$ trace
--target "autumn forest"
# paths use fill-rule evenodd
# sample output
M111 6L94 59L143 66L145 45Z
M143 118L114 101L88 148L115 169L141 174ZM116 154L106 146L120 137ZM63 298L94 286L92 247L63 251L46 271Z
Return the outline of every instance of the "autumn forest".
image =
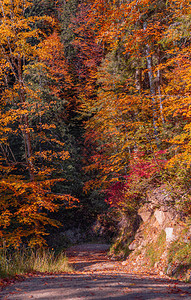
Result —
M190 217L191 207L190 175L191 169L191 66L191 6L188 0L167 1L161 0L156 1L140 0L133 1L79 0L1 0L0 5L0 188L0 244L9 247L17 248L24 244L33 247L41 247L47 244L48 235L59 227L67 229L69 225L86 227L91 224L98 218L111 225L112 217L119 222L122 215L132 217L145 200L146 193L150 188L165 185L172 197L172 205L178 204L180 209Z

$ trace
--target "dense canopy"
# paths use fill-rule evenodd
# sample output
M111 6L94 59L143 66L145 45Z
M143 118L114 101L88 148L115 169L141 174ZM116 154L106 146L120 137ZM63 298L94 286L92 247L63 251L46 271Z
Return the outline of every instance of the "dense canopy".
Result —
M191 40L190 36L191 24L191 8L189 0L163 1L138 0L134 1L107 1L103 0L89 1L68 0L64 2L53 0L3 0L0 5L0 136L0 237L2 242L17 247L23 242L28 242L31 246L42 245L49 225L59 226L59 222L51 219L51 212L62 223L61 210L77 205L80 211L92 210L97 213L97 209L104 206L104 201L116 210L131 214L141 205L148 189L165 184L174 199L187 214L191 213L190 173L191 169L191 56Z

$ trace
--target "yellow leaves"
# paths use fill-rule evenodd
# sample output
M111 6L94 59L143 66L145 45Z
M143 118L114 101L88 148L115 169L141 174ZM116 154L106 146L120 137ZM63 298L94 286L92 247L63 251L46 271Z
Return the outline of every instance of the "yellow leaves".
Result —
M40 157L46 160L47 161L51 162L52 160L56 158L58 159L65 160L69 158L70 156L68 151L64 151L66 150L56 152L51 150L45 150L47 151L43 151L35 152L35 154L34 158L36 157Z
M1 87L0 134L0 192L1 196L0 209L1 213L0 226L6 228L3 238L18 247L24 237L32 238L31 245L42 244L44 240L39 236L45 234L44 226L48 224L58 226L58 222L49 219L44 212L48 211L55 212L59 206L55 202L62 203L69 208L78 200L71 196L54 193L52 187L65 179L50 179L54 174L54 178L63 174L63 161L70 157L69 152L65 150L65 145L57 133L55 117L57 108L61 111L65 107L63 103L65 88L70 88L72 81L68 72L68 67L64 55L64 48L57 33L52 34L55 23L51 17L43 16L34 16L26 17L26 13L35 3L31 0L1 0L0 5L1 20L0 25L0 83ZM48 32L50 36L46 37Z
M71 209L71 208L76 206L75 203L79 203L80 201L76 198L70 195L64 194L66 195L58 195L58 199L62 201L63 201L63 203L66 209Z
M44 179L46 177L51 175L53 171L54 173L55 169L55 168L50 167L46 167L46 168L41 167L41 169L37 171L36 171L38 178L40 178Z
M41 125L43 130L44 130L47 129L45 130L55 129L56 128L55 124L43 124Z
M176 128L175 126L174 131L173 137L170 138L168 142L172 145L173 153L171 158L166 166L166 168L170 170L174 169L189 169L191 160L191 121L190 117L191 115L190 111L191 100L191 96L190 92L191 84L190 52L191 50L190 46L184 46L186 47L176 48L171 54L171 58L167 61L166 66L167 66L166 73L166 78L168 79L168 83L164 89L164 94L166 94L166 97L163 102L164 106L164 115L166 119L171 121L176 120ZM173 72L169 68L169 66L173 67ZM177 39L171 35L172 40ZM182 26L180 21L178 26ZM179 35L178 39L181 37ZM177 128L180 126L180 129Z
M50 141L53 143L57 144L61 146L64 146L66 144L56 139L51 138Z
M84 193L86 194L89 192L87 191L93 190L99 187L100 187L100 180L96 179L92 180L94 179L87 181L86 181L83 188Z
M7 4L5 0L1 1L0 8L2 15L0 27L0 51L2 59L6 60L6 63L9 63L10 71L12 71L17 78L17 74L18 75L15 69L16 63L17 65L16 59L20 59L29 60L36 58L38 53L36 52L37 45L33 46L30 41L30 40L35 38L39 43L45 36L44 32L35 26L36 22L40 21L44 23L46 22L50 26L54 26L54 22L52 18L47 16L38 17L34 16L25 17L25 10L30 6L34 5L33 1L28 1L17 0L17 5L13 6L13 1L9 1Z
M62 79L62 86L64 83L67 87L67 84L72 84L72 81L69 74L68 70L68 66L65 59L64 54L64 49L59 36L59 35L55 32L45 39L40 43L39 43L36 51L40 61L43 61L45 65L46 65L49 72L49 76L52 76L53 81L54 79L58 84ZM53 90L53 93L58 94L58 92L53 86L52 92Z
M78 199L69 195L58 195L51 192L51 186L62 179L46 180L38 182L29 182L13 177L12 179L2 180L0 182L0 190L4 189L4 193L12 196L10 200L5 202L6 203L6 207L1 208L0 221L0 227L7 228L9 233L4 232L3 236L10 244L18 246L23 236L31 236L31 237L35 234L37 239L35 243L38 243L37 235L47 234L45 232L44 226L49 224L54 226L58 226L58 222L50 219L41 211L44 209L53 212L58 209L58 205L53 202L56 199L62 202L67 208L71 208ZM13 232L11 226L12 222L16 222L17 226L19 226L16 231ZM14 237L17 236L17 239Z
M183 127L185 128L183 129L190 131L190 136L191 134L191 122Z
M4 229L10 225L10 221L12 214L8 209L5 210L0 213L0 227L1 225Z
M60 159L64 160L69 159L70 155L68 151L61 151L57 153L57 155Z
M62 45L59 37L57 33L55 32L45 40L41 42L38 46L38 55L40 59L44 61L47 60L51 61L55 59L55 55L57 55L58 53L59 56L63 54L61 53L60 53L63 49L63 45Z

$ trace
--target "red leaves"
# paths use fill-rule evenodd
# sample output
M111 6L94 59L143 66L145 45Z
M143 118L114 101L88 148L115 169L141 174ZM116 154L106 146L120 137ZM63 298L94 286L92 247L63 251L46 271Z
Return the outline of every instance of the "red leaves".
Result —
M123 181L120 181L113 184L107 189L107 198L105 201L110 205L116 207L124 206L124 203L128 201L131 198L135 200L138 197L142 187L140 183L151 180L155 177L155 175L159 174L163 168L166 161L159 157L166 151L159 151L153 155L151 159L146 158L144 152L136 151L131 156L129 167L129 175L123 177ZM138 188L140 184L140 189Z
M145 157L145 153L141 152L134 152L130 160L130 178L135 177L137 177L137 179L141 178L145 177L144 178L148 179L158 172L160 172L164 165L165 161L165 160L160 159L160 155L164 153L164 151L158 151L152 155L151 159L149 159Z

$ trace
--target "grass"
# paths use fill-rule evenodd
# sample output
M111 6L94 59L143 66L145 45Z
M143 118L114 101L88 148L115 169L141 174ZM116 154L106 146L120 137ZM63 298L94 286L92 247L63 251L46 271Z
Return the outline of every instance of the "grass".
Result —
M182 279L189 282L191 281L191 246L190 233L187 227L182 233L180 237L170 245L170 247L168 251L168 268L167 270L169 275L179 279Z
M6 249L0 249L0 278L10 277L27 273L32 272L56 272L54 273L61 272L69 272L72 270L69 266L68 261L64 253L62 252L57 255L52 251L47 249L32 250L28 249L16 250L11 251Z
M132 251L129 249L129 245L131 241L128 237L129 237L130 233L126 233L126 235L122 232L116 239L112 245L109 251L109 255L113 255L117 258L120 259L124 259L129 256L129 255Z
M168 253L169 263L173 263L180 262L184 264L191 264L191 243L190 241L186 243L180 240L176 241L177 242L172 243Z
M146 255L150 260L151 267L152 267L156 264L155 263L159 261L162 254L164 252L166 239L166 234L164 230L162 230L156 241L152 243L147 245L146 248Z
M191 271L191 243L190 239L188 239L186 240L184 233L179 239L172 243L169 249L168 254L168 261L170 265L172 270L171 273L175 272L174 273L175 277L179 276L179 274L185 275L184 274L189 268Z

